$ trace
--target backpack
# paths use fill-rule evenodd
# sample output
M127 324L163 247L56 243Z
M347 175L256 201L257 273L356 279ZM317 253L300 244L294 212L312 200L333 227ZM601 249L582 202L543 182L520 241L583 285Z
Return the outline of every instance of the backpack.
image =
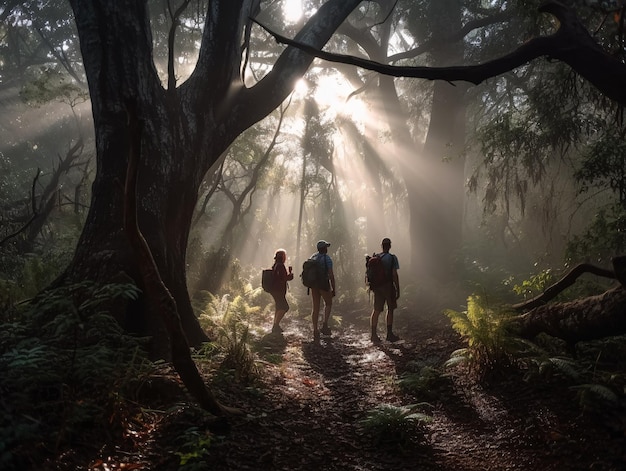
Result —
M301 276L302 281L304 285L308 288L322 288L324 283L325 272L324 267L321 266L317 259L310 258L305 260L303 264L303 270Z
M387 253L384 252L380 254L374 253L371 257L366 255L366 284L372 289L382 285L391 280L391 277L385 268L382 259Z
M267 292L271 292L274 286L274 268L262 269L262 278L261 283L263 290Z

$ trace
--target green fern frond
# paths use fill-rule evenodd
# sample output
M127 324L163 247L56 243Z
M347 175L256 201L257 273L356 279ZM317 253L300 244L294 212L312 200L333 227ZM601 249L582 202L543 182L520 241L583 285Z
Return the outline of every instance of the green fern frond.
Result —
M490 303L486 296L476 295L470 295L467 301L467 310L462 312L448 310L444 312L450 318L453 328L466 340L468 347L462 353L463 361L467 362L471 370L482 376L500 368L508 367L511 363L511 355L516 349L516 344L514 338L510 333L512 314L505 306ZM454 354L447 366L458 364L461 360L453 358L458 358L459 354Z

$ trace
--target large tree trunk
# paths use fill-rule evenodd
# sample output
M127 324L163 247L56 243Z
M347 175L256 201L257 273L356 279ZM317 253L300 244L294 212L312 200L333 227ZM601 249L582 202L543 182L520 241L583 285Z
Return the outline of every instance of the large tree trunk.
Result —
M453 262L459 254L461 242L464 193L464 158L462 154L465 140L465 85L456 85L438 80L434 85L429 126L420 159L418 181L411 183L415 186L410 203L412 209L410 227L413 240L412 261L420 278L429 277L441 282L450 281L458 273ZM449 41L454 33L461 30L461 6L459 0L440 0L431 2L428 13L432 28L434 66L444 66L460 62L463 55L463 43Z
M163 281L175 299L183 328L190 344L197 345L206 339L193 312L186 285L185 260L190 227L199 187L206 173L239 134L275 109L290 92L297 78L303 76L313 57L293 48L287 48L268 75L252 88L244 88L240 75L244 26L255 2L250 0L216 0L209 3L198 63L189 80L176 88L162 86L152 61L152 41L145 1L125 0L71 0L80 39L93 110L97 153L97 173L93 186L90 210L73 259L62 280L67 281L88 279L106 282L118 279L132 279L141 286L137 265L123 230L123 194L121 188L126 167L129 147L125 103L135 102L139 120L144 124L144 143L142 147L138 186L138 222L153 255ZM319 49L359 2L355 0L329 0L295 38ZM130 306L120 306L116 313L123 326L153 336L155 354L169 359L167 333L145 299Z

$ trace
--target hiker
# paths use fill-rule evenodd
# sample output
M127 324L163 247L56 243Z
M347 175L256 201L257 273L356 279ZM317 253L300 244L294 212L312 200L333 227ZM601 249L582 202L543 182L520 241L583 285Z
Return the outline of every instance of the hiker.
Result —
M323 240L317 241L317 248L318 252L309 258L316 260L320 266L320 273L324 274L317 287L311 287L312 305L312 320L314 341L318 341L320 336L320 332L325 335L331 335L331 331L328 325L332 306L332 299L336 294L332 258L327 254L328 248L331 244ZM319 313L321 301L320 298L323 298L325 305L322 329L319 329Z
M372 312L370 321L371 331L371 341L374 343L379 343L380 339L377 334L377 326L380 313L384 310L385 303L387 306L386 322L387 328L386 340L392 342L399 340L399 337L393 333L393 317L394 311L397 307L397 300L400 295L399 279L397 271L399 268L399 263L397 257L393 254L389 253L391 246L391 240L388 238L384 238L381 243L382 253L378 254L380 258L386 274L386 279L382 284L372 287L374 294L374 307Z
M288 303L286 299L287 286L287 282L294 278L291 265L288 268L288 272L285 266L286 256L286 252L283 248L275 251L274 261L274 265L272 266L274 278L273 288L270 293L274 299L275 305L275 309L274 320L272 329L272 333L282 333L283 329L279 325L284 316L289 309Z

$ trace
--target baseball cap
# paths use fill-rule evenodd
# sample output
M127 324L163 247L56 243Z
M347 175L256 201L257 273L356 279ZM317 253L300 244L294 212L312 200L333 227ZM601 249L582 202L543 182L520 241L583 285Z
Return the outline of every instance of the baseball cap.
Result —
M323 248L330 247L331 244L324 240L321 240L317 242L317 249L319 250Z
M384 238L382 241L381 245L391 245L391 240L388 238Z

